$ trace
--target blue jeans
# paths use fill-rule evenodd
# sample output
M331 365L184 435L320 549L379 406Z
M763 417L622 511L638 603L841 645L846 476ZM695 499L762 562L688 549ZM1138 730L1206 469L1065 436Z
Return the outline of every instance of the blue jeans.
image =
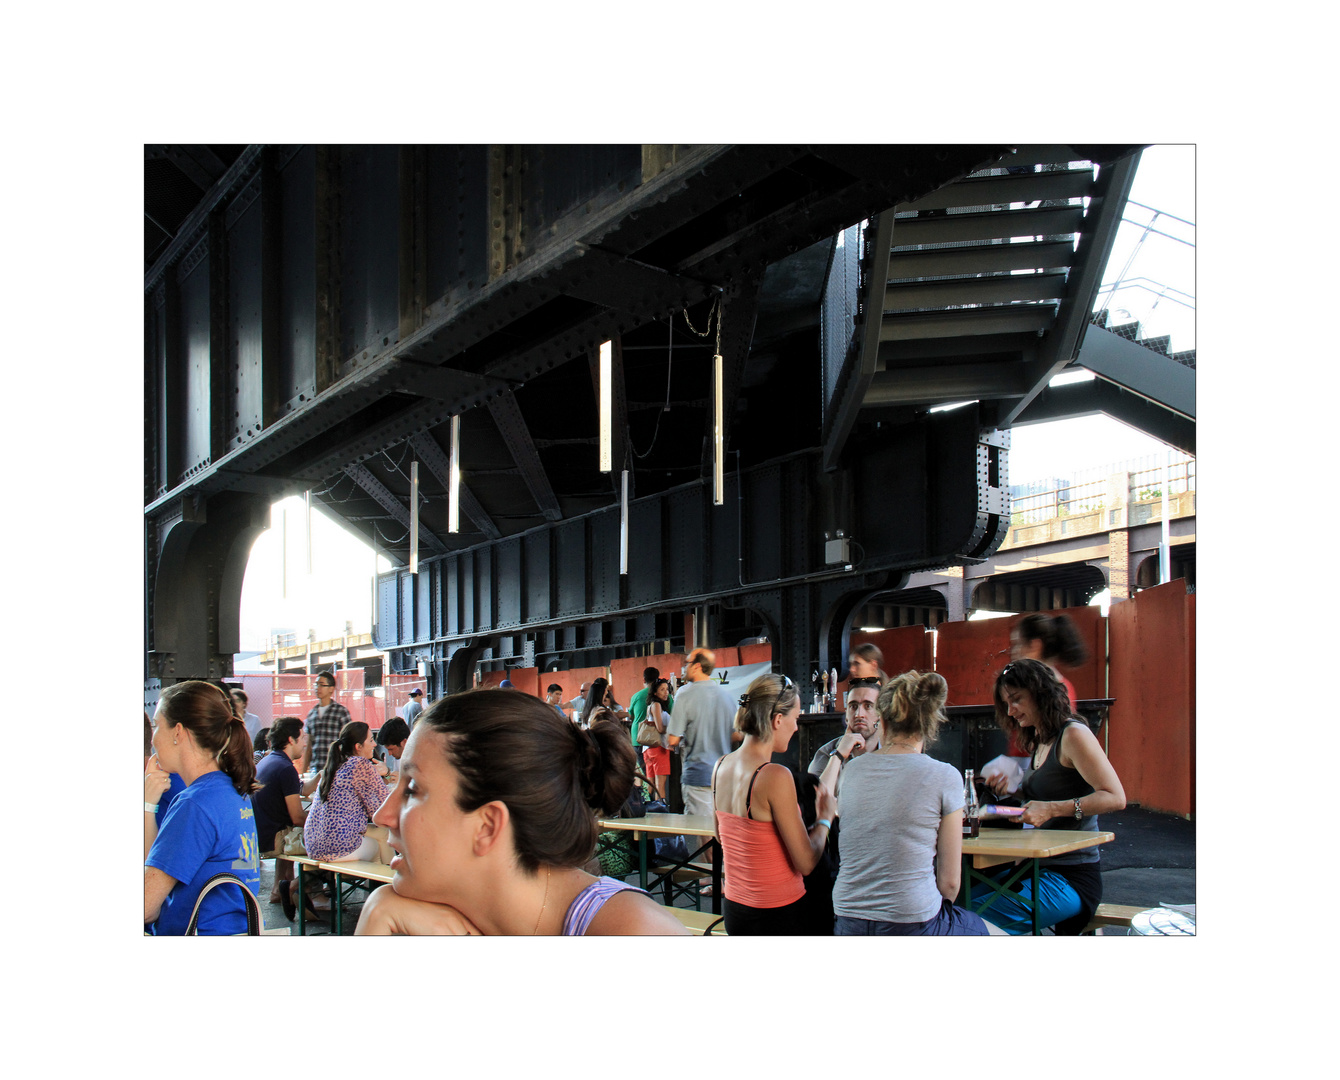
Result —
M1031 908L1032 888L1031 876L1026 877L1004 896L994 894L989 885L979 884L972 889L971 898L974 909L988 896L995 895L996 899L980 915L1011 935L1031 935L1033 925ZM1038 881L1039 927L1048 927L1079 914L1082 904L1080 897L1063 876L1041 868ZM1004 867L988 876L1001 883L1014 871L1015 867Z

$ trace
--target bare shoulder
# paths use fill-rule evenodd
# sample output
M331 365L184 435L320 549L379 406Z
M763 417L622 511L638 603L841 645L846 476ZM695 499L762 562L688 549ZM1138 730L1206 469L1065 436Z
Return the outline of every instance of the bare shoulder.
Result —
M634 890L624 890L610 897L593 919L588 930L588 935L613 936L688 936L688 931L680 922L647 894Z

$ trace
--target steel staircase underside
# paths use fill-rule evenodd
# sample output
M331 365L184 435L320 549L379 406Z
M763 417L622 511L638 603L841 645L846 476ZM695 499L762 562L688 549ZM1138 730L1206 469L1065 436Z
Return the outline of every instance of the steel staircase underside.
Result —
M825 465L834 468L852 431L879 422L903 423L934 406L974 399L983 402L983 421L1000 428L1100 410L1182 448L1194 445L1195 367L1127 339L1130 334L1090 325L1090 315L1140 156L1132 147L1089 148L1082 161L1077 147L1026 147L922 198L893 206L867 227L861 305L842 393L825 425ZM1048 389L1049 380L1076 361L1100 376L1092 382Z

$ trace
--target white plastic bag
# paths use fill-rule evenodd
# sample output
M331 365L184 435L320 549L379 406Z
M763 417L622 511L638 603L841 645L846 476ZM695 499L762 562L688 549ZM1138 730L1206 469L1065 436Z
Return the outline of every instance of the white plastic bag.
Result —
M981 778L988 782L1003 775L1007 780L1007 794L1012 795L1016 793L1028 770L1029 761L1028 757L1015 757L1000 755L988 762L981 770Z

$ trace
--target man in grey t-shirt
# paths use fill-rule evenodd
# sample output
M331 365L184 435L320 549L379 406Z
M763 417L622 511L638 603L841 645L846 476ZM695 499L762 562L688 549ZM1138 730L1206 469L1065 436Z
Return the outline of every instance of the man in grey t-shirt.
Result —
M713 812L711 777L715 763L732 749L732 734L737 705L730 693L710 676L714 668L714 655L710 650L698 648L690 653L685 666L687 685L676 694L674 710L668 715L667 732L669 749L680 752L682 759L681 786L686 814L711 816Z

